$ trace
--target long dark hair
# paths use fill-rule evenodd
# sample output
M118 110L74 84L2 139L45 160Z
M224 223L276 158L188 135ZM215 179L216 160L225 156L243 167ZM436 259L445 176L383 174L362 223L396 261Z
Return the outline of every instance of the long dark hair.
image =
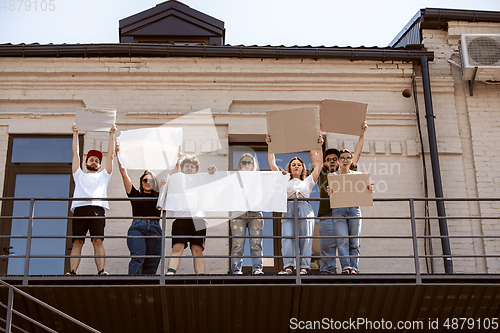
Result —
M152 181L151 185L152 191L153 192L158 192L158 183L155 174L149 170L145 170L143 174L141 175L140 180L140 192L143 193L144 193L143 184L143 180L146 175L148 175L151 177Z
M289 162L287 168L289 174L290 172L290 179L292 179L291 164L294 160L298 160L301 163L302 167L302 171L300 175L300 180L304 180L305 178L306 173L306 169L305 165L303 161L300 157L293 157Z

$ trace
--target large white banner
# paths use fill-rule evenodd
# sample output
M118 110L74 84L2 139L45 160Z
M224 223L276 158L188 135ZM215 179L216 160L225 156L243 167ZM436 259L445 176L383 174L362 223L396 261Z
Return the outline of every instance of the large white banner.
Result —
M171 170L177 162L179 145L182 145L182 128L178 127L158 127L156 128L146 128L123 131L117 138L119 145L118 157L123 168L128 169Z
M287 202L286 191L289 175L284 175L280 172L266 171L218 171L212 175L205 173L190 174L176 173L169 178L167 185L160 195L160 200L159 204L164 210L175 211L190 211L194 213L199 211L212 212L222 212L235 211L239 212L254 211L287 212Z

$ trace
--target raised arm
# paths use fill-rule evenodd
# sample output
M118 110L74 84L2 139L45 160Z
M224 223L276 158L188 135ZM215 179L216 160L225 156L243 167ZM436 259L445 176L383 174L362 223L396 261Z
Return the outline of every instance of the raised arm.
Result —
M79 145L78 142L78 134L77 125L75 121L72 125L73 136L72 147L73 158L72 159L72 172L75 173L80 167Z
M180 166L179 164L181 159L183 155L181 149L182 149L180 144L179 146L178 153L178 157L177 162L173 170L172 170L170 175L172 175L179 172Z
M132 182L129 176L128 175L127 170L123 168L120 162L119 157L118 160L118 165L120 173L122 177L125 189L127 194L130 194L133 186ZM118 154L119 150L119 146L117 143L115 149L116 154Z
M113 159L114 153L113 153L115 145L114 140L116 130L116 126L114 123L110 130L109 135L108 149L107 151L108 153L106 159L105 165L105 169L108 174L112 174Z
M317 182L318 179L323 165L323 158L322 149L318 149L320 150L312 150L310 151L310 155L311 161L313 165L313 170L312 174L314 182ZM320 135L318 139L318 144L319 142L322 146L324 141L322 135Z
M362 135L359 137L353 157L352 163L356 165L357 165L358 162L361 154L364 143L364 134L366 131L368 127L368 126L365 120L362 126L363 131L364 130Z
M275 155L271 153L268 153L268 160L270 167L272 171L279 171L279 169L277 165L276 166ZM271 141L271 139L269 135L266 135L266 142L269 146L269 144Z

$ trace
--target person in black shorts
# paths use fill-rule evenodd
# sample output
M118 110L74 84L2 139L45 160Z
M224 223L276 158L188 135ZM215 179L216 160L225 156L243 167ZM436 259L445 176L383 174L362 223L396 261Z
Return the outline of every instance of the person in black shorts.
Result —
M107 197L107 187L111 178L113 157L114 137L116 130L116 125L112 126L109 133L108 154L104 169L99 172L103 156L101 152L96 150L90 150L87 154L85 165L87 172L83 172L80 166L80 160L78 148L78 135L77 124L73 123L72 127L73 133L72 149L73 153L72 166L73 178L75 182L74 198L89 198L86 200L76 200L72 201L71 209L74 217L93 217L88 219L73 219L72 223L73 241L71 253L70 264L70 271L65 275L76 275L81 258L76 256L80 256L87 232L90 231L95 256L101 256L95 258L98 275L110 275L104 270L105 260L105 253L103 245L103 240L105 224L105 211L109 209L108 202L103 200L93 200Z
M131 256L159 256L152 258L136 257L131 259L128 270L128 274L156 274L157 269L160 262L161 250L161 241L162 231L159 222L161 211L156 208L156 204L158 195L158 186L156 176L150 170L145 170L140 179L139 191L134 187L126 169L124 169L118 158L118 164L126 192L129 198L138 197L151 197L151 200L131 200L133 220L131 225L128 230L127 236L155 236L158 238L127 238L127 244ZM115 150L118 155L119 150L119 145L117 144Z
M201 211L194 212L188 211L173 211L174 220L172 226L172 256L181 256L188 243L190 244L191 252L193 256L198 256L193 259L194 270L196 274L205 274L205 264L203 256L203 251L205 246L206 226L206 220L203 218L205 213ZM189 154L184 156L179 148L179 154L177 163L171 174L176 174L179 170L186 174L194 174L198 173L200 165L199 161L195 155ZM172 275L176 273L180 263L180 257L175 258L170 258L167 275ZM208 173L213 174L217 169L212 165L207 168ZM198 238L193 238L189 236L202 236Z

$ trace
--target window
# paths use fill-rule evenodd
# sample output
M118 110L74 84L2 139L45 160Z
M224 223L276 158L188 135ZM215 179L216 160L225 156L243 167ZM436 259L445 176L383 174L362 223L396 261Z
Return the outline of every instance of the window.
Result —
M4 197L27 198L68 198L73 190L73 183L71 177L72 147L72 138L68 136L10 136L4 186ZM35 201L32 231L33 236L40 236L44 238L32 238L30 251L31 255L46 256L61 256L69 254L70 239L49 237L68 236L68 218L62 218L69 215L69 202L53 200ZM3 218L2 229L2 235L20 236L26 237L28 229L28 220L30 205L30 200L15 200L2 203L2 216L11 216L20 218ZM54 275L63 274L70 261L63 258L30 258L28 275ZM3 238L1 244L4 254L25 255L27 242L26 238ZM24 274L25 258L11 258L0 265L1 274L18 275ZM79 141L82 149L83 140ZM39 219L35 217L44 217Z
M238 162L243 153L247 152L252 154L256 157L260 171L270 171L270 167L268 161L267 145L252 143L245 144L240 143L229 146L229 170L238 170ZM265 219L267 217L280 217L282 213L263 212L264 218L263 236L277 236L281 235L281 225L280 220ZM312 165L309 152L300 152L298 153L276 154L276 163L279 168L286 170L289 160L295 156L300 157L306 165L307 170L312 170ZM280 239L263 239L263 250L264 256L280 255L281 251L281 243ZM278 271L282 266L282 260L278 259L264 258L263 262L265 271ZM251 258L244 258L243 263L243 271L251 271ZM244 252L244 256L249 256L250 252L249 243L246 238ZM311 198L319 198L319 190L316 185L311 194ZM314 211L318 211L319 201L311 201L311 205ZM230 248L229 253L232 253Z

